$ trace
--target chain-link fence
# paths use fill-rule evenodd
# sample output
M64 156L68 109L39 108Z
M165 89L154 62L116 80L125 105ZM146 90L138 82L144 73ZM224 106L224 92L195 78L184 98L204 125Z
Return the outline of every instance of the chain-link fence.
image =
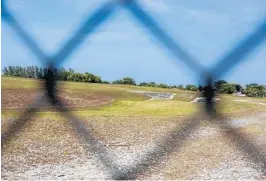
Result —
M15 33L36 56L43 65L49 68L47 78L45 82L45 94L40 96L47 96L52 106L56 107L59 111L69 122L75 131L75 134L82 140L87 143L85 148L97 156L110 172L113 179L137 179L139 175L145 172L155 165L161 162L166 156L180 148L192 132L199 128L201 120L208 120L212 123L217 125L223 129L228 130L226 134L231 135L226 138L232 139L238 148L249 156L250 160L261 165L264 175L266 174L266 158L248 136L243 136L225 121L217 121L223 120L222 115L218 114L213 99L215 95L212 87L213 82L246 58L257 46L265 40L266 36L266 21L264 20L258 28L239 43L219 60L217 64L209 69L202 66L175 41L161 27L148 13L141 8L139 2L132 0L116 0L110 1L104 4L87 17L85 17L83 22L75 33L72 34L66 44L61 47L57 53L53 56L46 55L38 45L24 29L21 23L17 21L13 15L8 9L4 1L2 0L2 19L13 29ZM187 119L181 129L175 129L166 136L162 138L159 145L152 151L148 152L142 160L126 170L120 170L118 165L108 156L108 151L92 133L77 117L73 115L57 96L57 88L53 70L64 62L74 50L78 50L79 46L86 36L90 35L102 24L107 21L117 9L122 7L127 9L137 21L153 35L164 48L172 53L174 58L181 60L198 75L205 80L206 88L203 94L206 99L206 106L200 113ZM12 124L6 133L2 134L2 145L6 144L12 137L16 133L22 130L25 124L38 110L38 101L36 101L17 119Z

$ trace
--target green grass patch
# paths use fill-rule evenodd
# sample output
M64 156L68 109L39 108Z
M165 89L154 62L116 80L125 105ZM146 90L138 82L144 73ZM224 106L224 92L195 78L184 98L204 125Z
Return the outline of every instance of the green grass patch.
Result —
M111 104L95 107L77 109L72 113L82 116L91 115L106 116L115 115L113 116L128 115L135 115L176 116L184 116L192 114L198 110L198 106L204 106L204 103L191 103L190 101L197 97L197 92L185 91L174 89L168 89L151 87L147 87L124 85L100 84L70 82L58 82L58 86L59 90L64 90L73 93L72 95L89 93L92 94L106 96L111 96L114 100ZM222 101L217 107L223 113L233 113L242 111L266 109L266 106L251 104L247 102L239 102L233 101L238 99L249 100L257 102L266 102L266 98L250 98L236 97L228 95L221 95ZM40 81L31 79L8 77L2 77L2 88L36 88L40 87ZM157 92L164 92L175 93L176 95L173 100L146 100L150 98L139 93L129 92L133 90L141 90ZM10 115L16 115L19 113L15 111L2 111L3 116ZM54 113L50 111L37 113L41 115L54 115Z

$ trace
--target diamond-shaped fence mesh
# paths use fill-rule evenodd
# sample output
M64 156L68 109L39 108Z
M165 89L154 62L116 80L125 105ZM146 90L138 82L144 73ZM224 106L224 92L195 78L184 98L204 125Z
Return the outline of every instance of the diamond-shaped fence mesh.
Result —
M253 144L248 136L243 136L226 122L216 120L223 120L222 115L218 114L213 99L215 95L212 86L214 80L216 80L240 62L245 60L248 54L252 52L255 48L265 40L266 36L266 23L265 19L255 31L248 35L218 61L216 65L209 69L205 68L182 48L180 44L164 31L162 27L145 11L141 7L138 1L131 0L114 0L106 3L85 18L83 22L78 28L76 32L72 34L66 44L61 47L54 56L46 55L33 39L23 28L22 24L16 20L16 19L6 6L5 1L2 1L2 19L13 29L15 33L36 56L43 65L49 68L47 78L45 82L45 94L40 96L46 96L50 100L50 104L55 107L69 122L78 137L86 143L86 148L97 156L110 172L113 179L137 179L139 175L145 172L155 165L161 162L164 158L172 152L178 150L182 153L181 147L184 142L192 132L199 128L200 121L206 119L224 129L229 130L225 133L232 136L226 137L232 139L238 148L249 156L249 159L260 164L265 174L266 166L266 158L257 147ZM203 95L206 99L206 106L196 115L187 119L181 129L175 129L166 136L161 139L160 144L153 150L147 153L143 159L126 170L120 170L118 165L108 156L108 152L102 144L82 122L77 117L73 115L57 96L56 83L53 70L65 61L73 51L78 49L83 40L93 33L99 26L108 20L119 7L123 7L129 11L135 19L153 35L164 48L172 53L174 60L178 61L182 60L193 72L201 77L207 85ZM7 132L2 134L2 145L6 144L12 137L15 133L19 132L23 129L26 122L38 111L39 107L38 103L33 103L21 116L12 123Z

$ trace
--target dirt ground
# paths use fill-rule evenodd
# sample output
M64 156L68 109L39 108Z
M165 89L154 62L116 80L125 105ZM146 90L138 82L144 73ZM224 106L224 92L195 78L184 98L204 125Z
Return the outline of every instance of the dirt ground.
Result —
M228 109L223 112L224 117L216 120L214 125L197 115L192 121L186 118L194 112L189 109L195 105L189 102L187 94L178 94L173 100L157 101L151 102L141 95L128 92L129 87L118 87L111 85L81 84L67 83L68 87L60 89L59 95L68 108L78 110L67 112L55 112L47 101L40 100L43 112L38 112L29 119L22 119L18 121L27 120L21 129L14 132L11 139L2 145L2 162L1 167L3 180L52 180L113 179L112 166L117 170L137 170L136 179L215 179L239 180L250 179L263 179L260 162L264 160L266 151L266 109L260 104L251 106L246 102L233 102L231 97L225 100ZM9 127L18 115L13 113L22 113L41 91L27 79L20 82L21 86L16 84L18 80L6 82L6 87L2 87L2 120L1 125L2 135L6 135ZM235 131L258 149L258 153L248 149L242 140L236 138ZM232 129L218 127L225 120ZM259 151L263 155L260 160L254 161L254 153L258 155ZM111 106L101 107L108 109L100 111L96 106L101 106L111 104ZM96 110L96 114L88 114L86 110ZM176 112L183 110L184 114L177 115ZM104 166L104 160L109 163ZM29 83L23 88L22 84ZM77 119L69 115L74 114ZM217 109L221 110L222 106Z
M60 90L58 94L59 97L66 106L71 109L82 108L93 107L97 107L103 105L105 105L111 103L114 99L114 97L107 95L98 94L87 92L78 92L67 90ZM42 93L43 92L39 89L14 89L2 88L2 110L23 110L25 109L34 102L38 95ZM48 110L52 110L52 108L49 102L48 102L46 98L45 98L40 101L42 103L41 106L43 111Z
M38 168L40 166L68 164L68 162L77 158L83 158L84 164L86 159L91 159L99 153L92 152L87 150L86 141L79 139L67 120L59 116L55 118L32 118L26 125L22 132L18 133L9 144L4 145L2 149L2 179L26 179L36 179L36 177L24 174L29 170ZM245 152L241 152L234 142L226 135L226 131L219 128L206 122L201 122L199 129L195 130L179 149L177 148L165 155L163 159L157 158L162 160L137 177L141 179L186 179L205 178L208 176L201 174L210 173L214 169L219 168L224 161L229 163L244 164L253 164ZM112 151L121 158L121 163L132 162L132 160L127 160L128 156L137 153L142 155L149 150L155 147L163 147L160 143L160 139L170 134L173 130L177 131L181 129L186 120L182 118L174 117L144 116L124 116L120 117L108 116L101 117L97 116L79 118L85 125L107 150ZM254 144L258 145L261 150L265 152L265 146L266 126L262 121L266 119L265 114L261 116L254 113L249 117L257 119L252 123L235 128L244 136L248 136ZM243 166L238 166L232 172L236 174L235 178L260 179L264 178L260 174L248 167L250 175L245 177L247 171L242 173ZM7 123L11 121L10 118L4 118L2 126L3 130ZM239 120L245 120L238 116L228 119L232 121ZM57 170L56 174L61 175L62 168ZM88 170L88 178L94 178ZM135 160L139 161L142 156L136 156ZM52 179L61 179L56 177L46 177ZM76 170L75 173L84 174ZM71 166L76 167L71 161ZM19 175L18 173L23 173L23 176ZM218 179L212 175L211 178ZM71 177L65 177L66 180ZM67 176L70 174L62 174ZM238 177L239 173L242 176ZM55 172L51 170L48 172ZM133 151L133 153L127 151Z

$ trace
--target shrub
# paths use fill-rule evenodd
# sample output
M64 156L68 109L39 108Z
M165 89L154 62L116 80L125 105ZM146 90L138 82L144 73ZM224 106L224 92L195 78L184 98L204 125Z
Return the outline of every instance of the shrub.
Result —
M164 84L159 84L158 87L163 88L168 88L168 85Z
M198 90L196 86L194 85L189 84L189 85L186 86L186 90L195 91L197 91Z

